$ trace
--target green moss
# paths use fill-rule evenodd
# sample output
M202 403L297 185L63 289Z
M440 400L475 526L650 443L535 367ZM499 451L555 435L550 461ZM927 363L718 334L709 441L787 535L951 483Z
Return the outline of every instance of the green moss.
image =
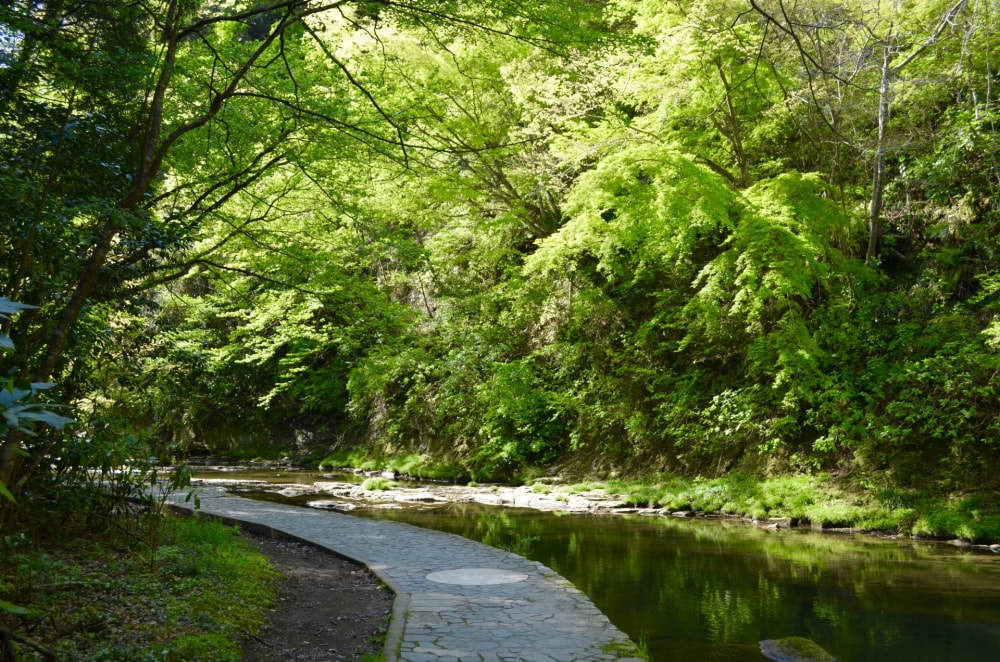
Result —
M620 496L626 505L637 507L649 507L656 506L662 499L664 492L662 487L658 485L644 482L638 483L631 483L619 481L610 481L606 489L607 493Z
M636 658L648 660L649 659L647 651L631 641L614 641L602 646L602 652L619 657L632 658Z
M768 659L780 662L836 662L834 657L812 640L801 637L788 637L782 639L760 641L761 651Z
M363 449L345 449L336 451L329 455L319 462L318 467L331 469L348 468L359 469L363 463L368 460L368 453Z

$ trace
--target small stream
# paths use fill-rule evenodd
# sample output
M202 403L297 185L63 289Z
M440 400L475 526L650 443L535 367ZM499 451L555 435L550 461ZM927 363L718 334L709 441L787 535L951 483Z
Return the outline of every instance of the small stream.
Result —
M399 521L453 533L516 552L546 565L573 582L621 629L636 641L645 641L653 661L758 662L764 659L758 641L795 636L811 639L842 661L991 661L1000 659L1000 555L941 544L879 539L865 535L793 530L774 531L725 520L683 520L666 517L566 514L464 503L398 508L357 508L352 515ZM289 484L329 480L329 474L302 472L239 474L239 478ZM263 489L242 495L304 505L305 497L284 497ZM214 472L196 471L196 476L209 478Z

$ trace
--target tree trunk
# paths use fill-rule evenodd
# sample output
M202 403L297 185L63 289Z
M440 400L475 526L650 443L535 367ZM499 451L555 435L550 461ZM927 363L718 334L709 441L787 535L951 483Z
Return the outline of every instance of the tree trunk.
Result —
M868 221L868 243L865 261L871 264L877 260L881 247L881 228L880 221L883 205L883 195L885 183L885 161L887 125L889 120L891 81L893 70L891 66L892 48L888 39L883 45L883 60L879 93L878 120L878 132L873 171L873 180Z
M739 188L744 189L749 187L752 182L749 167L749 159L744 148L743 139L742 122L733 101L733 87L723 68L721 58L717 58L715 63L726 93L724 120L717 122L717 128L729 142L739 170L739 177L734 179Z

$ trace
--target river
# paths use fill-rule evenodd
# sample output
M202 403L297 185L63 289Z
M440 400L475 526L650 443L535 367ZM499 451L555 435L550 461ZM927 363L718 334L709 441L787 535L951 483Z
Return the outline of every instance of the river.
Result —
M868 535L792 530L775 531L733 521L638 516L570 514L462 503L396 508L356 508L352 515L405 522L445 531L511 550L544 564L573 582L621 629L635 641L644 643L653 661L743 662L764 660L758 641L795 636L811 639L842 661L991 661L1000 659L1000 555L943 544L874 538ZM304 483L326 479L307 472L250 475L278 483ZM242 493L246 496L304 504L305 499L262 490ZM212 477L213 472L197 471L196 477Z

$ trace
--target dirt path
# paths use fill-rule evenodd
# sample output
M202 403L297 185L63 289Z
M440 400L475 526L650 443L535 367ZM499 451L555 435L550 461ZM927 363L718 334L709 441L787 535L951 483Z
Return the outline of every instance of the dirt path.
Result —
M353 661L360 660L367 654L380 655L394 595L363 567L319 549L294 542L245 535L248 543L269 556L275 569L282 575L275 606L261 632L245 640L242 647L245 661L252 662L318 662Z

